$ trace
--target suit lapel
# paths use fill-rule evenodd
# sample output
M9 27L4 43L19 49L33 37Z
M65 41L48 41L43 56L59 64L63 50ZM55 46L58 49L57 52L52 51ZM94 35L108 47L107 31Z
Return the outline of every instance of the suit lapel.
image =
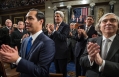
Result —
M62 22L59 27L57 31L58 32L60 33L62 30L64 26L64 22ZM53 38L54 40L56 36L54 36Z
M39 34L38 36L35 40L30 50L30 51L27 56L26 59L28 59L31 53L32 53L39 43L40 40L41 42L41 38L43 35L43 33Z
M25 41L23 45L23 49L21 51L23 52L21 53L23 58L25 58L26 51L27 45L29 38L29 37L24 40Z
M119 49L119 36L117 34L113 41L111 45L111 48L110 48L106 58L106 60L110 60Z
M62 22L59 27L57 31L60 32L62 31L63 27L64 27L63 22Z
M97 39L97 43L100 47L100 51L101 50L102 44L102 37L100 37ZM100 52L99 52L100 54L102 53Z

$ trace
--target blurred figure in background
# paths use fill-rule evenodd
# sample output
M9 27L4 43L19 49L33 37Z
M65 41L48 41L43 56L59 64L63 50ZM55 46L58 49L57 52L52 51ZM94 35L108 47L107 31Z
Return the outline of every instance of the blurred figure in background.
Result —
M74 61L74 52L76 43L76 39L77 29L75 29L75 24L77 23L70 23L70 30L69 35L67 39L68 47L68 62L72 61L73 63Z
M80 61L79 60L85 49L86 45L88 39L93 37L95 35L97 38L97 31L95 29L94 24L93 26L94 22L94 18L91 16L87 16L86 20L85 21L85 25L80 25L78 31L77 29L78 33L76 37L77 43L76 42L75 53L75 59L76 73L76 77L81 76L85 76L85 70L86 72L85 68L80 65Z
M70 23L76 23L76 19L74 14L73 13L70 21Z
M23 21L19 21L17 26L17 30L13 31L11 35L12 45L13 47L17 46L18 50L19 51L20 51L21 45L23 39L29 36L27 31L24 29L25 25Z

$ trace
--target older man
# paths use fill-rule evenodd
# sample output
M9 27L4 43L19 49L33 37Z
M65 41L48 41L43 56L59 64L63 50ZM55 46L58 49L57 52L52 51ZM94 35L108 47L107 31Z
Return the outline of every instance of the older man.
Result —
M108 13L104 15L100 18L100 19L96 26L97 30L102 34L102 36L95 38L89 39L89 43L88 41L87 47L85 51L81 57L80 61L82 66L85 66L83 67L87 68L86 75L88 77L115 77L113 76L119 77L119 49L119 42L118 44L119 40L119 36L117 34L119 26L119 17L113 13Z
M0 29L0 45L4 44L11 45L11 40L10 33L12 25L12 21L10 19L6 19L5 24L6 26L5 27Z
M18 50L19 51L21 47L21 42L25 37L29 36L27 31L24 29L25 25L23 21L19 21L17 26L17 30L13 31L11 34L12 46L14 46L12 47L17 46Z
M48 33L50 33L50 37L54 40L56 49L55 57L54 61L56 70L56 73L63 73L63 77L66 77L67 75L67 37L69 33L70 29L68 25L67 24L63 22L64 16L63 12L59 11L56 11L55 14L55 23L57 24L49 26L48 29Z

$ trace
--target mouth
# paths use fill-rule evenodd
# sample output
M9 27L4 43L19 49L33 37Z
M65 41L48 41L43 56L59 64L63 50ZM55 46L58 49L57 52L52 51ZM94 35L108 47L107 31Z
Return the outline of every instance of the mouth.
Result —
M32 28L31 27L31 26L27 24L26 25L26 29Z
M105 26L105 29L109 30L113 29L113 26L111 25L107 26Z

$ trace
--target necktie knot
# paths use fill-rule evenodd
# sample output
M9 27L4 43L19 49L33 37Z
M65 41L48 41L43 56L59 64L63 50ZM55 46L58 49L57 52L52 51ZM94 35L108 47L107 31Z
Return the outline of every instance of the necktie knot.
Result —
M105 42L110 42L112 40L108 39L105 39Z
M86 34L88 32L89 28L90 27L86 27Z

